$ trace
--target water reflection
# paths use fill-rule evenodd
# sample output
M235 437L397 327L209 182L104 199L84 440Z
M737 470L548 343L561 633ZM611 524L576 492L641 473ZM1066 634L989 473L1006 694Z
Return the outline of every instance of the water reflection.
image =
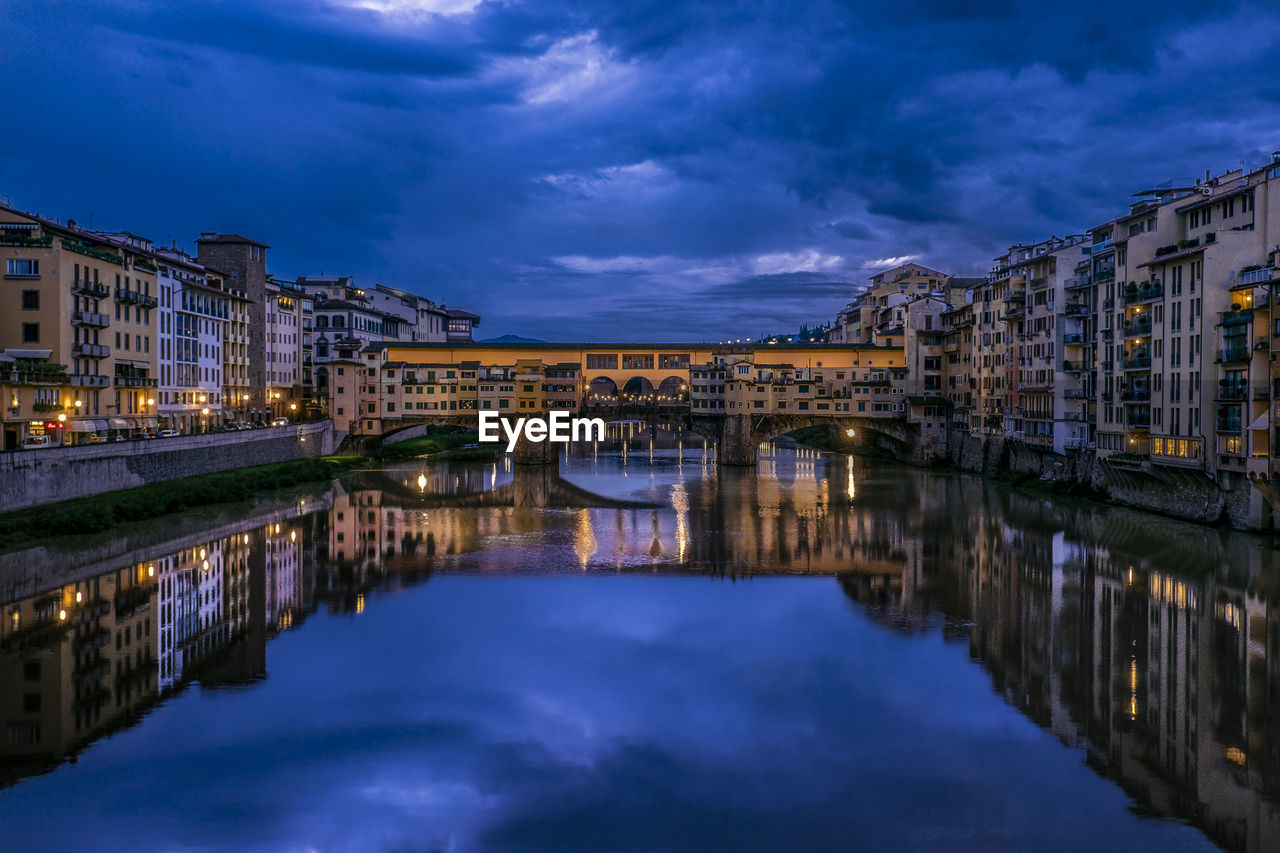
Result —
M268 676L267 646L319 610L377 617L374 591L407 588L438 574L585 573L691 573L738 579L766 575L834 575L827 581L886 631L963 642L1005 701L1082 755L1097 773L1117 781L1145 814L1187 820L1229 850L1280 850L1280 631L1274 554L1255 538L1121 511L1041 501L967 477L933 475L778 446L765 448L756 470L717 469L701 439L631 430L615 441L570 454L558 472L520 470L502 462L429 465L413 462L344 479L322 493L255 509L253 516L201 525L191 516L160 542L154 530L105 545L53 554L45 548L0 556L0 719L0 786L49 770L196 682L205 690L252 684Z

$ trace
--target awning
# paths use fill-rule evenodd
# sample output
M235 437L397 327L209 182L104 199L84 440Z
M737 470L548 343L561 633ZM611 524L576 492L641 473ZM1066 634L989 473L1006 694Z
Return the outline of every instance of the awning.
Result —
M1250 430L1267 430L1269 427L1270 418L1269 414L1265 413L1258 417L1249 427Z
M145 428L153 429L158 426L157 419L153 418L143 418L142 421L142 426Z
M132 428L129 422L121 418L111 418L108 420L109 428L119 430L128 429Z
M66 427L69 432L76 433L88 433L96 431L96 426L94 420L74 420L67 423Z
M45 349L20 349L11 347L3 350L3 354L17 359L32 359L37 360L50 358L53 350Z

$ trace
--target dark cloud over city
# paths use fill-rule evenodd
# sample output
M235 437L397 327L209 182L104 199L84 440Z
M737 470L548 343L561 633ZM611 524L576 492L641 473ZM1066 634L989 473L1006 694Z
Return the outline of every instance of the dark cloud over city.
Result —
M1280 11L1262 4L993 2L789 3L389 0L153 3L101 1L0 4L0 60L8 119L0 154L0 192L19 207L191 247L200 230L235 231L268 242L275 275L350 274L366 285L381 281L484 314L478 337L514 333L550 339L718 339L752 336L830 318L869 274L907 258L965 275L981 274L1009 243L1080 231L1123 209L1131 192L1263 160L1280 144L1280 73L1270 58L1280 37Z

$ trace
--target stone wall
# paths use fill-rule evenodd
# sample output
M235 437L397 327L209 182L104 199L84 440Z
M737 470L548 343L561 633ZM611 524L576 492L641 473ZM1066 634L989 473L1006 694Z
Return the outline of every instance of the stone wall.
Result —
M1198 469L1184 469L1133 461L1116 462L1100 459L1091 453L1058 454L1036 450L1001 436L975 437L965 433L953 433L948 458L956 467L990 476L1011 472L1056 481L1074 482L1084 485L1115 503L1191 521L1206 523L1225 523L1236 529L1255 531L1276 529L1276 514L1261 490L1241 474L1224 473L1214 480Z
M209 435L0 453L0 513L209 473L325 455L333 451L332 422L323 422Z

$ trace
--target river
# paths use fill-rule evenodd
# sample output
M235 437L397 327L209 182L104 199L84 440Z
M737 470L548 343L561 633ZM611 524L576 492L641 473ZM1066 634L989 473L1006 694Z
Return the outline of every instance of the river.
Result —
M615 426L608 442L571 449L556 469L515 469L507 462L410 462L309 488L0 556L0 847L7 851L150 849L561 850L1280 849L1280 569L1263 539L1099 505L1041 499L966 475L932 473L782 445L764 446L755 469L718 468L701 438Z

